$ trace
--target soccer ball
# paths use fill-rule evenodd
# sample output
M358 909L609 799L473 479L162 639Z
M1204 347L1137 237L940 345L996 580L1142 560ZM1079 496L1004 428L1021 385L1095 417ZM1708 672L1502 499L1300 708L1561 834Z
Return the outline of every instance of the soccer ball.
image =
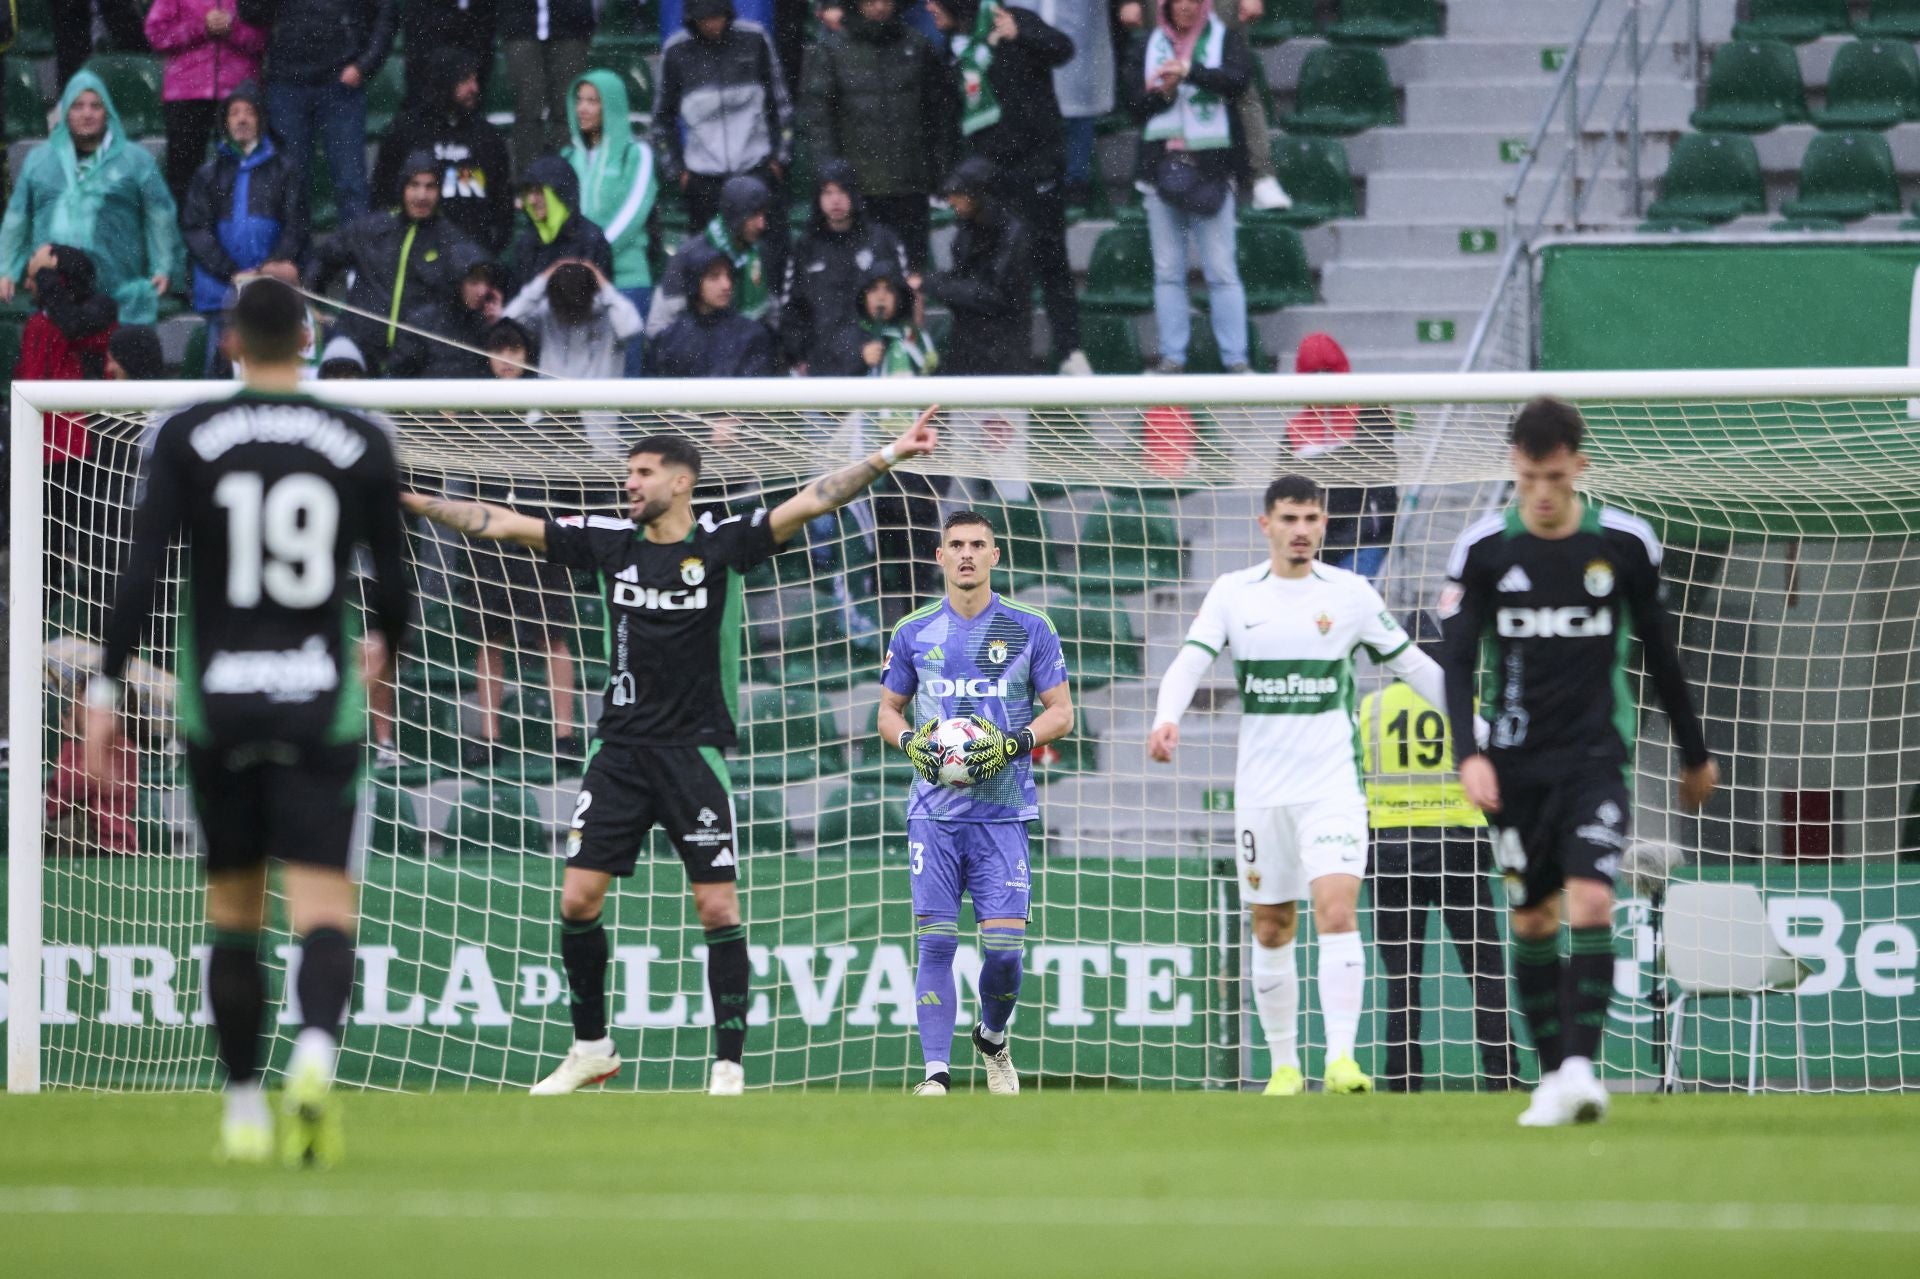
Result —
M983 736L981 730L968 719L952 718L939 723L932 737L940 752L939 780L945 785L962 788L972 784L965 765L965 749L968 743Z

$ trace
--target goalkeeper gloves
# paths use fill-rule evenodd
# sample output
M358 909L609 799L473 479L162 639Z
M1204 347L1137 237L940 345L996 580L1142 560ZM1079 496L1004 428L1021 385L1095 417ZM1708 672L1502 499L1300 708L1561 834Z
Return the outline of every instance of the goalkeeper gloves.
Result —
M969 717L969 721L980 731L981 736L968 742L963 756L970 781L977 784L996 776L1015 760L1032 752L1036 744L1031 729L1022 729L1016 734L1008 735L997 725L977 714Z
M937 784L940 770L940 753L932 738L938 721L930 719L917 730L903 732L898 742L899 747L907 756L918 775L929 784Z

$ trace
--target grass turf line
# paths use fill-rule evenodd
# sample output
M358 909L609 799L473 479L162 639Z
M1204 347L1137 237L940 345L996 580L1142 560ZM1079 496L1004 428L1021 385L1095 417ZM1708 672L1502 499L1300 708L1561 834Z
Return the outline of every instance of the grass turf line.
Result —
M1017 1275L1267 1273L1302 1266L1429 1277L1534 1272L1548 1256L1558 1274L1769 1275L1845 1263L1862 1275L1903 1273L1920 1248L1920 1097L1622 1097L1604 1127L1534 1132L1512 1126L1522 1099L1462 1096L1268 1099L1201 1094L1056 1094L1007 1100L782 1093L721 1102L698 1096L594 1096L535 1102L519 1094L348 1095L348 1163L329 1174L220 1167L210 1157L219 1103L207 1095L51 1095L0 1101L0 1273L196 1277L245 1257L271 1275L528 1275L562 1265L651 1274L979 1274L984 1262Z

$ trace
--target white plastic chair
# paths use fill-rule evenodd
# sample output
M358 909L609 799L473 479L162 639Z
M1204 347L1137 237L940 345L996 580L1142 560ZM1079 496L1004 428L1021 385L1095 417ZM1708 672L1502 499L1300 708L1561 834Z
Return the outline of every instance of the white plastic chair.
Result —
M1703 995L1747 999L1750 1009L1748 1094L1758 1091L1762 1043L1761 1030L1767 995L1781 992L1792 997L1798 1089L1808 1091L1807 1066L1797 989L1806 972L1800 962L1786 952L1772 930L1759 889L1750 884L1681 882L1667 888L1663 916L1665 972L1679 990L1669 1005L1665 1091L1676 1091L1680 1081L1680 1062L1687 1009Z

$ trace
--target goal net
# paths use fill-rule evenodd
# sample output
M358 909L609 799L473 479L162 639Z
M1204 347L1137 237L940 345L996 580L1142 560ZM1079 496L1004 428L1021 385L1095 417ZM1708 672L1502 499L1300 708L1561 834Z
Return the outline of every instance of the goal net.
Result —
M1235 892L1233 793L1240 697L1229 652L1216 663L1187 717L1174 765L1146 758L1156 685L1212 579L1266 558L1256 508L1273 475L1298 470L1336 490L1333 556L1371 573L1404 626L1424 636L1448 549L1468 522L1505 501L1505 428L1519 400L1543 391L1576 399L1592 424L1590 495L1651 519L1666 543L1670 601L1725 787L1700 818L1675 807L1676 754L1641 682L1634 846L1624 855L1604 1071L1616 1086L1894 1088L1920 1081L1916 932L1920 927L1920 430L1909 408L1920 374L1896 372L664 383L335 383L326 392L391 420L410 485L543 511L621 514L625 441L657 431L685 432L706 454L698 506L735 510L776 503L802 482L891 438L926 398L944 402L940 450L804 532L746 582L732 771L754 984L746 1065L749 1084L895 1090L917 1075L904 763L874 732L880 658L891 625L941 589L930 555L944 513L966 506L989 514L1004 552L995 587L1049 614L1068 657L1079 728L1039 757L1027 982L1013 1026L1016 1065L1044 1087L1236 1088L1269 1072L1247 982L1247 930ZM418 525L410 538L421 622L369 724L358 976L341 1058L347 1081L386 1089L523 1087L549 1068L571 1039L556 933L564 839L606 679L608 634L596 584ZM8 948L2 961L11 1085L122 1089L213 1085L195 825L174 735L177 557L131 684L130 746L105 784L79 770L73 724L137 491L141 439L170 408L228 388L184 384L16 384L13 391ZM1504 891L1483 845L1479 868L1376 878L1362 899L1370 969L1360 1060L1386 1086L1487 1090L1535 1071L1504 975ZM611 1030L632 1067L613 1086L651 1090L701 1086L711 1049L703 948L680 866L658 833L609 903ZM293 952L278 901L269 942L277 1064L299 1022L285 968ZM1302 929L1307 1070L1323 1063L1310 921ZM975 1011L978 942L962 917L961 1020ZM42 456L45 412L79 415L57 429L82 457ZM1355 699L1385 683L1362 656Z

